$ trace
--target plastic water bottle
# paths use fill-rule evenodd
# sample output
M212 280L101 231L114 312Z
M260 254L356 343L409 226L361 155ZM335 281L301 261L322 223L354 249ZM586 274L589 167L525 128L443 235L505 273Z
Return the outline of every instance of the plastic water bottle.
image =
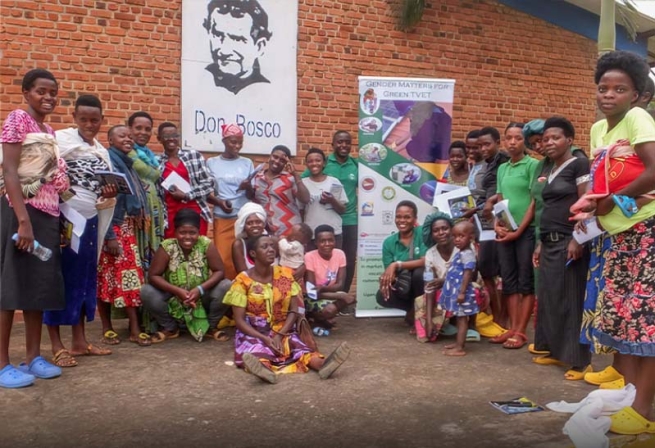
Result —
M431 269L425 269L423 275L423 280L425 284L434 280L434 275Z
M52 250L39 244L38 241L35 240L33 244L33 249L30 253L38 258L43 261L49 260L52 256ZM16 233L12 236L12 240L17 241L18 239L18 234Z

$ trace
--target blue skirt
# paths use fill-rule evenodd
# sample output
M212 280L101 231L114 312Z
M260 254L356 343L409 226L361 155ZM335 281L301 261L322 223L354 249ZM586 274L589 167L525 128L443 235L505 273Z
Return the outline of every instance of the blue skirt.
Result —
M592 334L594 322L597 312L597 302L599 294L605 287L605 279L602 274L605 262L605 253L611 248L611 238L605 234L593 239L590 246L591 252L587 281L585 299L583 307L583 315L580 339L580 343L588 345L592 353L608 353L608 349L600 344L598 342Z
M80 319L83 314L88 322L93 321L96 309L97 287L97 252L98 216L88 220L80 242L79 253L75 253L68 245L62 249L62 271L64 280L66 304L66 309L59 311L48 311L44 313L44 324L49 325L76 325L80 323Z

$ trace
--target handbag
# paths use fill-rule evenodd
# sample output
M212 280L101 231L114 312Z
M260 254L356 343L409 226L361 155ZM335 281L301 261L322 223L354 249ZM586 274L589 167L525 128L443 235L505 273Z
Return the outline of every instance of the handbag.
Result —
M296 330L299 337L302 342L311 350L315 352L318 351L317 344L314 337L311 327L309 323L304 315L298 314L296 322Z
M410 293L412 285L412 271L408 269L402 269L397 273L393 284L393 288L391 294L397 297L406 298ZM414 254L414 243L413 238L409 248L409 259L406 261L412 261Z

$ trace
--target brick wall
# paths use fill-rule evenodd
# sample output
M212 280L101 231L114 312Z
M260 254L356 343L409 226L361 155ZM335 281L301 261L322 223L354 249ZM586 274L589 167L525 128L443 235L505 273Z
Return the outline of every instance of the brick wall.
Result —
M453 123L453 137L459 139L471 128L486 125L502 127L510 120L525 120L557 113L569 117L578 129L580 143L586 144L588 131L595 117L593 74L596 50L595 42L489 0L429 0L424 19L415 31L407 34L395 30L388 0L300 0L298 62L298 129L300 155L312 144L327 149L334 129L357 130L357 75L377 75L452 78L457 79ZM99 95L106 108L106 127L124 121L133 111L146 110L159 122L163 120L180 121L181 0L1 0L0 7L2 61L0 65L0 119L15 108L23 106L20 85L22 75L33 67L49 68L61 81L60 105L49 121L57 128L69 126L73 102L77 95L89 92Z

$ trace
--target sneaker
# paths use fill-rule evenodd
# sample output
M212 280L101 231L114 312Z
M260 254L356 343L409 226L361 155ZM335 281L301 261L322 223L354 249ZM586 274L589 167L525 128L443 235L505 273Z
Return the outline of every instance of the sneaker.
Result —
M29 374L41 379L52 379L60 376L62 372L61 368L50 363L40 356L35 357L29 365L29 366L22 362L17 369L24 373Z
M350 354L350 347L344 342L327 357L324 363L322 368L318 372L320 378L324 380L329 378L342 364L346 361Z
M272 384L277 384L277 375L271 370L264 365L257 357L250 353L243 354L243 360L244 364L250 373L254 375L263 381Z
M30 386L35 383L35 376L31 374L22 372L9 364L0 371L0 388L20 388Z

